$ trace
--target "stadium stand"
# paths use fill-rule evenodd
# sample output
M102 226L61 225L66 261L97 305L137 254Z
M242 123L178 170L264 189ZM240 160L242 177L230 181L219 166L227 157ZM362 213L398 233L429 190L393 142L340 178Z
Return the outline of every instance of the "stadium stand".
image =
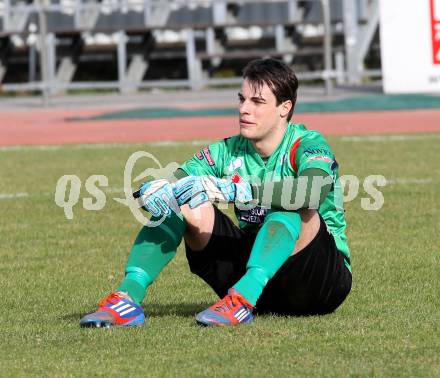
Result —
M0 0L0 82L4 91L42 89L53 93L76 88L115 88L123 92L152 87L175 87L184 86L196 89L209 85L233 83L237 82L240 69L249 58L268 56L278 57L294 65L302 79L323 80L327 88L331 88L332 82L360 83L362 77L379 73L362 69L364 60L374 49L378 29L377 8L378 0L190 0L28 0ZM355 47L347 43L347 35L354 36L360 41Z

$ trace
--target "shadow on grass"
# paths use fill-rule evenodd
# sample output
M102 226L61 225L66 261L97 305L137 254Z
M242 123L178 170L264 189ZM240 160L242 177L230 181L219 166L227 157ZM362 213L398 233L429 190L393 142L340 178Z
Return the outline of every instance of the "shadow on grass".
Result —
M167 304L159 303L152 303L145 306L146 313L150 316L154 316L158 317L165 316L170 316L191 317L207 308L214 303L208 302L201 302L199 303L171 303Z
M152 317L178 316L179 317L192 317L197 313L207 308L213 304L205 301L200 303L179 303L175 304L149 303L143 306L147 316ZM73 321L78 321L85 315L90 312L82 313L76 312L74 313L66 314L58 318L62 320ZM92 312L93 308L89 311Z

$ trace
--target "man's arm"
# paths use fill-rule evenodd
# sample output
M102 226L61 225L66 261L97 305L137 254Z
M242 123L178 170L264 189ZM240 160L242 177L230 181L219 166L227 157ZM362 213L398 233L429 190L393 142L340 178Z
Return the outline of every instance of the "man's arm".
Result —
M325 171L318 169L305 169L297 179L290 177L278 182L272 182L261 184L253 184L243 181L235 184L231 179L221 179L211 176L185 176L173 184L173 192L180 206L188 202L191 208L196 207L205 202L209 201L250 203L278 210L297 210L303 208L310 208L317 209L327 196L332 186L332 178ZM178 172L177 177L183 174Z
M270 182L256 185L252 185L253 198L257 201L258 205L276 210L297 210L303 208L308 208L317 209L323 202L331 190L333 183L331 176L323 170L315 168L308 168L303 171L298 178L289 177L277 182Z

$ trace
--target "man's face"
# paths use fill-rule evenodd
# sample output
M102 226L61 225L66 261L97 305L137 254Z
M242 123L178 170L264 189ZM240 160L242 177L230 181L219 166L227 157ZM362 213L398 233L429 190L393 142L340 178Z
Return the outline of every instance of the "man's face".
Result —
M281 104L277 106L276 98L269 87L265 83L261 88L253 87L246 78L243 82L241 90L238 95L239 99L239 117L240 133L243 137L256 142L261 141L271 136L275 130L286 124L286 120L285 116L286 110L285 104Z

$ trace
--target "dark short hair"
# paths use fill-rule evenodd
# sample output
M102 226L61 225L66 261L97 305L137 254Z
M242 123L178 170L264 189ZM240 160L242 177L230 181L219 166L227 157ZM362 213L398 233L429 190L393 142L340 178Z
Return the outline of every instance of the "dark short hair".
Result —
M270 88L276 99L278 105L287 100L291 100L292 104L292 108L286 118L289 122L293 114L295 105L297 98L298 80L293 70L285 63L279 60L271 58L267 58L265 59L258 59L250 61L243 70L243 78L248 79L250 83L255 89L259 89L265 84Z

